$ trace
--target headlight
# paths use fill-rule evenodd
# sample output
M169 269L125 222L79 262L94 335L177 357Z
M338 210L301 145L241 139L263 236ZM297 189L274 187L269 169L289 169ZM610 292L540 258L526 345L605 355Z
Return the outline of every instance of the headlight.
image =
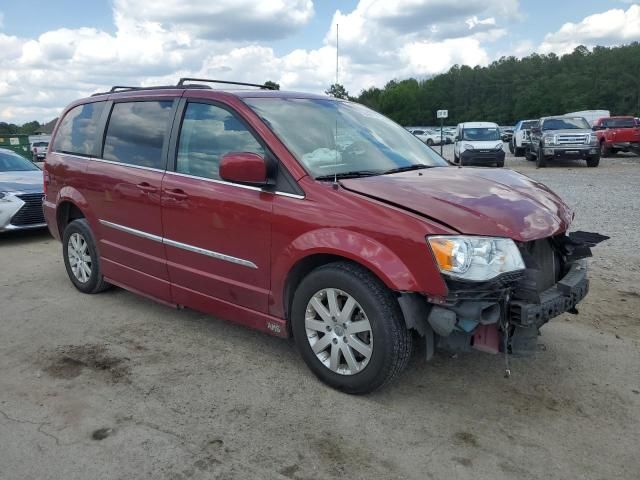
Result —
M474 150L474 146L470 144L463 144L463 148L466 150Z
M511 239L503 238L467 236L433 236L427 238L441 273L454 278L472 281L486 281L506 272L521 270L525 268L521 255L516 245Z
M503 143L501 143L497 144L494 148L496 150L501 150L503 147Z
M591 144L593 145L598 143L597 135L593 133L592 134L588 134L590 135L586 138L586 143Z
M555 136L546 136L548 137L544 137L544 144L548 145L552 145L556 144L556 140Z

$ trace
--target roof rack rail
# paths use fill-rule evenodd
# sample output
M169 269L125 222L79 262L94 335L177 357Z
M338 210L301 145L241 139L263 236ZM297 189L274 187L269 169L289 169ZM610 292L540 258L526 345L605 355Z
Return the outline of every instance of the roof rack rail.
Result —
M155 90L170 89L174 89L177 87L174 85L165 85L163 86L137 87L129 86L114 86L107 92L100 92L92 94L91 97L95 96L106 95L110 93L116 93L120 91L136 91ZM179 88L198 89L211 89L211 87L207 85L202 85L195 84L191 85L184 85Z
M245 86L258 87L257 88L270 90L274 88L264 84L259 84L240 82L220 80L210 79L184 77L180 79L177 85L179 87L187 87L184 82L189 82L193 81L198 82L203 82L224 84Z

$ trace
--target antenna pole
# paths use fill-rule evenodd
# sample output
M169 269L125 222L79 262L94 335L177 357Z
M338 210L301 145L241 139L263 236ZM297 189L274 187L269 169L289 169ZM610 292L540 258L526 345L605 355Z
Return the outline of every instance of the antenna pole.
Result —
M337 112L338 104L336 99L336 115L335 136L334 140L335 156L334 173L334 177L333 188L338 189L337 175L338 153L338 147L337 143L338 137L338 110ZM338 89L339 57L339 24L336 24L336 79L335 88Z

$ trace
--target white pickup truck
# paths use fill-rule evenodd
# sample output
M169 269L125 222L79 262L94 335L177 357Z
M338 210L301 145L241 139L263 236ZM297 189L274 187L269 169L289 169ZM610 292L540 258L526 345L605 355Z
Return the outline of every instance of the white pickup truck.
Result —
M530 129L538 123L538 120L521 120L516 125L514 129L513 135L509 143L509 151L517 157L523 156L526 150L530 145Z

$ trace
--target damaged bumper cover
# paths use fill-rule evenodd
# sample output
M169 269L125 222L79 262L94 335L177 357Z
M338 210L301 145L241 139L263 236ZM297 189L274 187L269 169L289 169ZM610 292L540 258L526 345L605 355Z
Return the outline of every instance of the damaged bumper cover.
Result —
M584 262L578 261L572 265L568 273L552 287L540 293L540 303L529 303L518 300L511 301L508 306L509 310L509 318L512 323L523 326L530 326L534 325L539 328L553 318L565 312L577 313L575 307L581 300L585 298L589 290L589 281L587 277L587 268Z

